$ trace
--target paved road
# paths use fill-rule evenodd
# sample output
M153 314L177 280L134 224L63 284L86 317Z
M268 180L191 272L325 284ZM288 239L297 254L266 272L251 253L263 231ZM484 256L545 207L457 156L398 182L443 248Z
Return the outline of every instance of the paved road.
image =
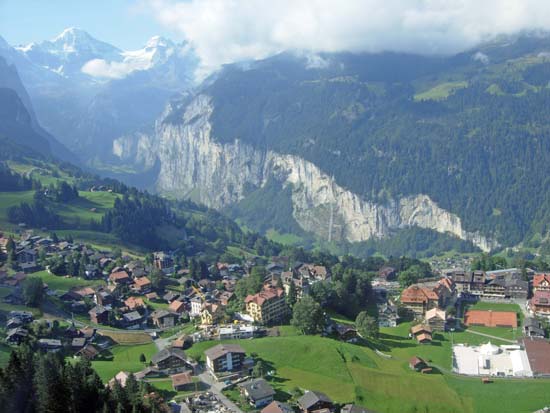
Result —
M243 411L234 403L230 400L223 394L221 390L224 386L223 383L218 383L207 371L199 375L200 380L205 383L210 387L209 391L216 395L216 396L227 408L236 413L243 413Z
M470 329L466 329L465 332L482 336L493 339L507 342L513 344L517 344L517 341L510 340L495 336L479 332Z

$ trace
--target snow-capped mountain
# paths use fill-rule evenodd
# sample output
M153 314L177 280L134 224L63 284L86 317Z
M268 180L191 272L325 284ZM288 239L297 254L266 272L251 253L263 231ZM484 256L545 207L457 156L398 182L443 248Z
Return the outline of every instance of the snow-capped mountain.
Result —
M30 62L40 67L68 78L77 78L86 75L95 79L121 79L138 70L149 70L157 66L165 64L174 55L184 58L192 52L185 43L178 45L167 39L157 36L151 38L142 49L130 51L123 51L114 46L96 39L83 30L76 28L68 28L52 40L15 47L17 51L27 58Z
M126 51L96 39L82 29L68 28L53 39L12 47L0 38L0 55L16 67L33 103L37 117L42 126L68 147L83 157L88 163L103 164L111 161L113 140L151 125L160 114L170 96L189 89L195 86L195 72L199 62L192 48L185 42L177 44L159 36L152 37L141 49Z

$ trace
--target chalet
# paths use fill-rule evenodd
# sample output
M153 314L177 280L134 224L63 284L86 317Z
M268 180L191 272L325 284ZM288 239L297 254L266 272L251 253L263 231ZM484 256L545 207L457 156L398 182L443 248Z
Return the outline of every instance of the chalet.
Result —
M157 368L153 366L149 366L142 370L141 371L136 373L135 376L138 381L141 380L151 378L155 378L159 377L164 376L164 373L163 373Z
M108 322L110 310L100 305L95 306L97 307L92 308L89 312L90 319L92 323L97 324L107 324Z
M115 385L115 381L119 383L121 387L125 387L126 383L128 379L132 373L131 373L124 371L120 371L120 372L116 374L114 378L111 379L108 383L108 387L112 389Z
M227 306L231 300L234 296L234 292L224 291L222 292L221 292L217 298L219 302L222 306Z
M356 405L357 404L346 404L340 409L340 413L377 413L373 410L370 410L365 407Z
M172 257L170 254L163 252L155 252L153 255L153 262L156 269L163 270L170 268L174 266L174 262Z
M99 354L100 352L91 344L86 344L83 348L79 350L76 354L81 357L88 360L92 360L96 358Z
M190 370L195 371L197 367L196 363L188 359L183 350L168 347L155 354L151 359L152 363L160 370L168 374L181 372L185 370Z
M123 326L126 328L130 329L134 328L139 328L139 327L143 320L143 316L137 311L131 311L131 312L123 314L122 317Z
M152 301L156 301L159 300L159 297L157 293L155 292L152 292L145 294L145 296L148 300Z
M380 268L378 272L378 277L388 281L395 280L397 277L397 272L395 268L387 266Z
M355 342L357 341L359 336L357 330L352 326L344 324L337 323L334 328L339 339L346 342Z
M138 293L143 294L150 292L152 287L151 281L145 276L139 278L138 279L137 277L131 287L134 291Z
M544 338L545 336L544 326L541 321L535 318L530 317L526 317L523 323L523 329L525 337Z
M261 413L294 413L294 410L289 404L277 401L273 401L268 405L261 410Z
M334 412L335 407L332 401L326 394L316 391L306 391L303 396L298 399L298 405L302 413L311 413L319 411L327 411Z
M535 291L533 296L529 302L529 307L531 311L535 314L544 316L546 315L550 315L550 291L542 289L538 289L540 290Z
M535 274L533 278L533 292L535 293L539 291L550 291L550 274L544 273L538 273L540 274Z
M184 302L177 300L175 300L171 302L168 308L171 312L179 314L182 314L185 310L185 306Z
M201 324L206 325L211 325L219 323L223 319L224 315L224 311L222 306L217 304L209 303L204 305L200 314L201 320Z
M426 362L421 358L417 356L413 357L409 360L409 366L412 370L419 371L420 371L428 366Z
M124 301L124 305L129 309L133 311L134 310L142 308L145 308L145 303L143 299L144 298L131 296L132 297L130 297Z
M20 345L28 336L28 330L25 330L27 329L20 327L16 327L18 328L11 329L7 331L6 340L7 343L14 345Z
M257 378L239 384L240 393L249 403L249 404L255 408L260 408L268 405L273 401L273 397L275 393L274 389L262 378Z
M517 314L514 312L483 310L467 310L464 316L464 324L468 326L502 327L513 328L517 328Z
M267 287L257 294L247 296L245 300L247 313L251 316L254 321L267 324L283 320L289 315L290 310L285 300L284 290L280 288Z
M99 305L104 306L112 305L115 301L113 295L108 291L102 288L95 292L94 298L94 302Z
M293 271L286 271L281 274L281 281L285 290L285 294L288 294L290 289L290 285L293 284L295 289L297 298L300 299L305 295L309 295L310 286L308 278L303 277L299 274L296 276Z
M376 412L354 404L346 404L341 408L340 412L343 413L376 413Z
M112 284L117 285L131 284L131 279L127 272L125 270L121 270L121 271L114 272L109 275L109 280Z
M26 264L32 264L36 265L36 261L38 257L38 254L36 250L27 248L16 252L17 261L19 265Z
M176 391L186 391L190 390L194 387L194 383L192 377L192 371L185 371L177 374L170 376L172 383L173 389Z
M456 289L458 293L465 293L475 295L482 295L484 289L486 276L484 271L454 271L450 276L456 285Z
M434 308L427 311L425 317L426 324L434 331L438 330L441 331L446 331L447 327L447 315L445 311L437 308Z
M483 297L489 298L506 299L512 298L517 299L527 299L529 288L529 283L521 278L521 274L513 275L506 275L508 276L503 275L495 276L486 282L483 293Z
M85 346L86 342L86 338L82 337L76 337L72 339L71 344L71 348L74 350L79 350L83 348Z
M151 319L154 325L160 328L170 328L175 326L178 315L165 310L155 310L151 315Z
M398 315L397 306L391 302L387 302L378 306L378 323L380 327L396 327L398 320Z
M215 373L233 371L239 371L243 368L245 357L245 352L239 345L231 344L219 344L205 351L206 365L210 372Z
M416 339L419 344L430 344L432 341L432 330L429 326L421 324L419 325L413 326L411 329L411 335Z
M165 295L164 293L163 300L166 301L168 303L170 303L174 301L179 299L181 295L180 293L173 291L168 291Z
M423 317L427 310L438 307L440 298L437 292L430 288L417 285L412 285L403 291L400 298L402 305L412 312L413 312L416 317Z
M61 350L62 346L61 340L57 339L51 339L43 338L38 340L38 344L39 348L40 348L47 351L56 352L60 350Z

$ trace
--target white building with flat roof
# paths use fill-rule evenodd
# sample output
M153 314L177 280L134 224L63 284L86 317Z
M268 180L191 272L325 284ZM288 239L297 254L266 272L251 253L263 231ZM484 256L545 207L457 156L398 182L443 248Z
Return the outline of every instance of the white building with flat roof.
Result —
M532 377L533 375L527 355L526 351L519 345L509 345L497 346L489 342L479 346L470 346L463 344L458 344L453 347L453 372L460 374L478 376L519 377Z

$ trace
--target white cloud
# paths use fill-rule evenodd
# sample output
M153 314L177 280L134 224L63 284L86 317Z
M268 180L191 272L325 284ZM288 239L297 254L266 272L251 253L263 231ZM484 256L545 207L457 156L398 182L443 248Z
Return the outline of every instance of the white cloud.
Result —
M472 57L472 58L474 61L478 61L485 65L486 65L490 62L490 58L485 53L477 51Z
M93 59L84 64L81 69L82 72L91 76L94 77L109 79L121 79L136 69L132 65L125 62L109 62L103 59Z
M369 51L373 52L386 50L416 52L427 54L452 53L464 50L499 34L508 34L530 29L550 29L550 1L545 0L293 0L141 0L141 4L146 4L158 21L167 27L179 31L197 51L206 72L223 64L245 59L258 59L289 49L332 52L337 51Z

